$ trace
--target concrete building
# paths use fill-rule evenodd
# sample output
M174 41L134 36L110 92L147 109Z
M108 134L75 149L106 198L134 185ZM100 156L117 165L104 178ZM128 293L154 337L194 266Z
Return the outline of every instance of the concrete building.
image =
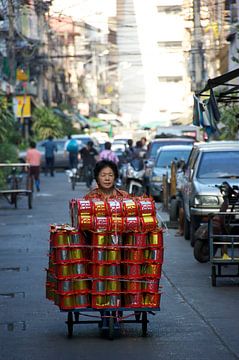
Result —
M190 123L191 99L190 80L187 73L187 63L184 54L184 47L187 46L185 36L185 28L182 5L184 1L178 0L153 0L149 2L145 2L138 0L117 0L118 40L119 62L129 65L120 71L120 109L122 113L130 113L135 121L137 121L142 125L168 125L174 123Z

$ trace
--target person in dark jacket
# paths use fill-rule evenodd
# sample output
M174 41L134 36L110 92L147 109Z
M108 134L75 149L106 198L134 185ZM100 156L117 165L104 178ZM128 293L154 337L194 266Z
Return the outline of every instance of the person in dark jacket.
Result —
M48 140L41 145L45 147L45 163L46 161L45 170L45 176L47 176L48 172L49 170L52 177L53 175L54 177L54 153L57 152L57 147L54 141L53 142L53 137L51 134L48 138Z

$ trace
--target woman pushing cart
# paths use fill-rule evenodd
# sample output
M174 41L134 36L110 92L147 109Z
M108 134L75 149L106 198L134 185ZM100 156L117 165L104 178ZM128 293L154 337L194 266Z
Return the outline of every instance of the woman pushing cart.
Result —
M154 202L147 198L132 198L124 191L118 189L114 186L118 173L116 165L110 161L104 160L96 164L94 173L98 188L88 193L84 199L73 199L70 203L71 219L73 227L61 226L52 227L50 241L50 258L47 279L47 297L58 305L62 311L68 311L67 325L69 338L73 335L73 326L77 324L98 323L100 329L106 331L111 340L114 336L114 332L119 329L121 323L141 323L143 336L146 336L148 323L147 314L160 310L160 299L159 284L163 259L163 241L162 230L158 227ZM80 321L80 315L86 316L92 320ZM93 311L99 311L99 316L92 315ZM132 312L125 316L123 312Z

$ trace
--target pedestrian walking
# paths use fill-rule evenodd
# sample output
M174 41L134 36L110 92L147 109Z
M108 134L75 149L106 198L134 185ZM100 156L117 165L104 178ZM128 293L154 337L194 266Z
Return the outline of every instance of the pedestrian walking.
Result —
M29 174L28 175L31 182L31 190L33 190L33 178L35 182L36 189L39 193L40 189L40 171L41 153L36 148L36 143L33 141L30 142L30 147L27 151L26 156L26 162L30 164Z
M76 139L72 139L71 135L69 135L68 138L68 140L65 145L65 151L68 152L69 156L69 165L70 169L74 169L73 168L77 169L78 162L78 158L79 146L78 142Z
M48 140L41 145L44 147L45 147L45 163L46 161L45 168L45 176L49 175L48 174L48 171L50 171L50 174L53 178L54 174L54 157L55 159L54 153L57 152L57 147L54 141L53 142L53 137L51 134L48 138Z
M84 178L86 182L87 187L89 187L89 189L91 185L94 177L93 172L95 166L98 159L98 151L94 148L94 144L92 141L88 141L87 146L82 148L79 152L81 158L83 163L83 168Z
M99 159L100 160L108 160L113 162L117 165L119 162L119 160L117 156L111 149L111 143L107 141L105 144L105 148L104 150L100 152Z

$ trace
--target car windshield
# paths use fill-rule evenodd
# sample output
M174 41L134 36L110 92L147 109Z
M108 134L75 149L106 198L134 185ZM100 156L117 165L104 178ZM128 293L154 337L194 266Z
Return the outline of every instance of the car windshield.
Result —
M202 179L207 178L214 178L239 177L239 166L238 168L239 160L239 151L219 151L215 152L207 152L203 153L200 162L197 174L197 177Z
M176 161L183 160L186 162L187 162L189 155L191 151L191 148L188 149L178 150L163 151L160 152L158 157L156 161L155 167L167 167L171 165L171 162L175 160Z
M193 139L191 142L190 140L188 141L184 139L180 140L176 140L178 141L173 140L163 141L164 142L160 141L152 142L148 153L147 158L154 159L156 158L157 154L158 151L160 147L168 145L190 145L190 143L193 143Z

